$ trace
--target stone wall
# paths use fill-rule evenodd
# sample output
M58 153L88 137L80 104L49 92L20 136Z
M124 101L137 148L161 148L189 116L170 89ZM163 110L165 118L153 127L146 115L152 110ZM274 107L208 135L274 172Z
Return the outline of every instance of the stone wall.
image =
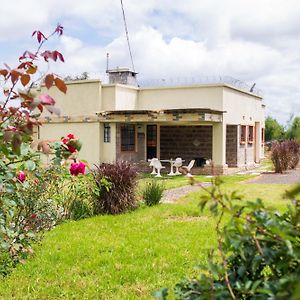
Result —
M226 164L230 167L237 167L238 163L238 126L236 125L227 125L226 130Z
M160 126L160 159L168 159L172 158L181 157L188 163L190 160L203 157L203 158L210 159L212 158L212 126Z

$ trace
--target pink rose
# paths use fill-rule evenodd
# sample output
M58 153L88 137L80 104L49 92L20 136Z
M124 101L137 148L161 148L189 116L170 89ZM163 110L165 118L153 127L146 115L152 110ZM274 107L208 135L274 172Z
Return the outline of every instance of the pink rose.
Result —
M76 176L80 174L84 174L85 172L85 164L82 162L75 162L73 163L72 163L70 167L70 171L71 175Z
M19 171L17 175L17 179L22 183L26 180L26 176L25 172L21 171Z

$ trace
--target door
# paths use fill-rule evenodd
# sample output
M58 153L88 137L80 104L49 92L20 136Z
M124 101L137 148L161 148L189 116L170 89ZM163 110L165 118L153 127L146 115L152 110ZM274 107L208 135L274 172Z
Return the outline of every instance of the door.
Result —
M147 159L157 158L157 125L147 125Z

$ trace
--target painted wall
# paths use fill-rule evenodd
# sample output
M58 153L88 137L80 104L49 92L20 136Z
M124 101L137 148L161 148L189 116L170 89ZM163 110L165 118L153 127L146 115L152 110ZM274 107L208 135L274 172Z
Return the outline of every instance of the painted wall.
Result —
M185 87L168 87L150 88L146 88L140 89L139 93L138 104L138 109L143 110L156 110L165 109L188 108L208 108L216 110L222 110L222 86L187 86Z
M99 163L100 153L100 142L99 123L50 123L48 124L44 124L40 128L40 139L45 140L59 140L63 136L65 136L70 133L75 134L79 139L83 145L78 157L79 159L83 159L88 161L91 165Z
M111 132L111 138L110 142L104 142L104 123L99 123L99 131L100 139L99 137L100 151L100 162L114 162L116 159L116 124L114 123L109 123L110 128Z
M94 115L96 112L100 111L101 106L101 82L98 80L84 80L80 81L66 82L68 90L66 94L61 93L57 88L53 87L48 91L46 87L42 87L41 93L47 93L55 99L56 103L56 107L60 108L62 117L63 116Z

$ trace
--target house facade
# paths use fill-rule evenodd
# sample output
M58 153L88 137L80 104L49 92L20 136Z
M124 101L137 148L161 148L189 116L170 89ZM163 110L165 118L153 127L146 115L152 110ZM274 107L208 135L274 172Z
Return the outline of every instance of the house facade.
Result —
M54 88L47 92L45 87L41 87L41 93L49 93L56 101L62 114L59 118L48 114L42 118L43 124L38 133L40 139L57 139L66 134L73 133L82 141L83 147L79 157L86 160L91 164L97 164L103 162L112 162L119 159L135 162L142 166L147 164L147 160L156 157L160 159L167 159L181 157L187 162L195 158L198 172L206 174L211 173L211 166L204 165L206 160L212 160L215 173L223 174L228 172L228 168L241 168L250 167L260 162L264 155L264 107L261 96L225 83L181 85L148 87L138 87L135 83L136 74L127 69L109 70L110 84L103 84L98 80L87 80L68 82L68 93L64 95Z

